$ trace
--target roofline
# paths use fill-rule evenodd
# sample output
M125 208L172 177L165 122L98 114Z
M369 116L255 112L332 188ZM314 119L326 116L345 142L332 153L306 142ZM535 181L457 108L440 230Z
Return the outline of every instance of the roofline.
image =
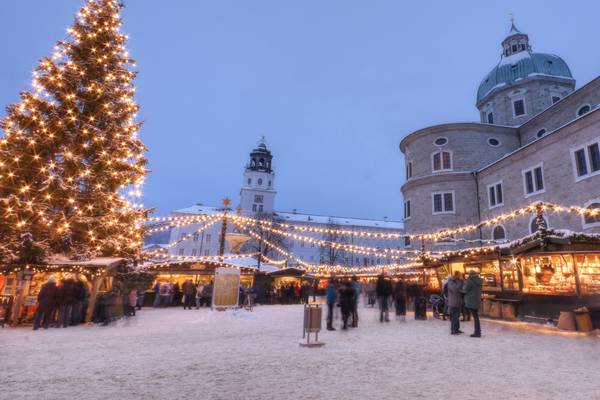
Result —
M588 82L579 88L574 90L570 93L565 96L555 103L551 105L539 113L533 116L518 127L520 129L535 121L540 117L559 104L563 102L573 96L580 93L582 90L587 88L593 84L598 83L600 84L600 75Z
M598 112L600 112L600 108L596 108L585 114L570 121L550 132L538 139L528 143L505 155L501 158L475 171L476 174L478 174L500 162L537 143L553 135L572 124L588 117Z
M287 214L304 216L325 217L335 219L347 219L378 222L389 223L398 223L403 224L403 221L393 220L388 220L368 218L363 218L343 216L324 215L316 214L311 214L295 212L281 211L274 211L274 214L278 214L283 213ZM314 221L305 221L308 222L316 222ZM303 220L298 222L304 222Z
M516 132L516 127L502 125L481 123L479 122L460 122L456 123L447 123L430 126L412 132L405 136L400 142L399 147L401 152L404 153L404 150L409 141L423 134L427 134L446 131L449 130L457 130L462 128L483 127L487 129L498 131L511 130Z

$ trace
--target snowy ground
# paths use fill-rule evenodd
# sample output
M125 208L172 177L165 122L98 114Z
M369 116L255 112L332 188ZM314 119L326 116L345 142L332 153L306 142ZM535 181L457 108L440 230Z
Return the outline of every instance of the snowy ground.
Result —
M597 337L563 336L484 322L482 340L466 336L450 337L447 323L437 320L378 323L374 309L361 309L361 327L347 331L325 332L321 336L326 346L314 349L300 348L302 306L265 306L255 308L254 312L217 312L175 309L143 309L136 317L109 327L82 327L34 332L23 328L0 330L0 399L328 399L533 399L566 398L570 400L599 398L600 341ZM464 324L463 330L470 334L472 325Z

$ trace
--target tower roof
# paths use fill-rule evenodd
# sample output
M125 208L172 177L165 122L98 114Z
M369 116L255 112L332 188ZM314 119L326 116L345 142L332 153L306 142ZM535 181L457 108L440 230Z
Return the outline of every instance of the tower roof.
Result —
M515 26L513 17L511 20L511 26L507 37L502 41L503 53L499 62L485 77L480 84L477 93L477 104L494 90L516 82L526 78L538 75L542 75L573 79L572 75L568 66L564 60L557 55L541 53L534 53L529 44L529 39L528 35L523 33Z

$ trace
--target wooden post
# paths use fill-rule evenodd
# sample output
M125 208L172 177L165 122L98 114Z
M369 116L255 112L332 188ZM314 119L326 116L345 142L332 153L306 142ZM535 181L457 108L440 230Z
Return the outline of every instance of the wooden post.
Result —
M573 265L573 271L575 279L576 289L576 293L578 297L582 297L581 284L580 282L579 269L577 265L576 258L576 254L571 254Z
M92 288L90 294L88 302L88 306L86 312L85 322L91 322L96 303L98 292L101 284L105 276L102 275L95 278L92 284Z

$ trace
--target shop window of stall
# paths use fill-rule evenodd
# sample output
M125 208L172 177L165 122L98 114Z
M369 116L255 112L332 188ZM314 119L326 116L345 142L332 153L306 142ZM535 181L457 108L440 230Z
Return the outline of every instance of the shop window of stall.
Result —
M539 256L523 257L520 261L523 274L523 292L534 294L569 295L574 295L576 292L576 288L573 264L573 258L569 255L550 255L546 256Z
M581 293L583 295L587 295L600 294L600 255L594 254L581 254L575 256L579 277Z
M504 260L501 263L502 287L503 291L519 291L519 269L516 260L512 260L508 261Z
M472 264L465 264L464 266L466 278L468 278L469 271L474 270L479 273L479 275L483 282L483 287L481 288L485 291L501 291L500 272L499 264L496 260L491 262L487 262Z

